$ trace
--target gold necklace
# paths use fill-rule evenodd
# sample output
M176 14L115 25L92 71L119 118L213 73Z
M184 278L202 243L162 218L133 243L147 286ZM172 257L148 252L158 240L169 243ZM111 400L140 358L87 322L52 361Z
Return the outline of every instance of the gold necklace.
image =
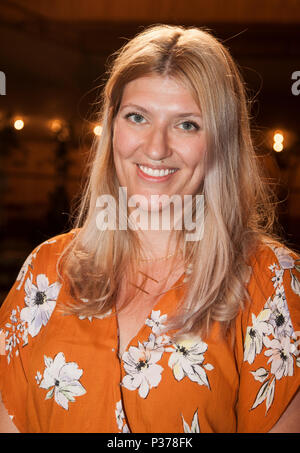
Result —
M159 261L166 260L174 256L177 252L175 252L173 253L168 255L164 257L156 258L150 258L142 259L139 261L144 262L155 262Z

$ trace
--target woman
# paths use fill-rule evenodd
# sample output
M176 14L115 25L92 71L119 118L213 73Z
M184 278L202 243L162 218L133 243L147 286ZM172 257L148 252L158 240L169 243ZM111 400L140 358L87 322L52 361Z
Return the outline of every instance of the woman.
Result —
M27 259L1 310L0 326L2 330L1 381L3 425L26 432L296 432L299 425L299 378L297 340L299 333L299 280L297 256L279 243L272 233L274 215L269 193L262 181L251 140L243 82L227 50L209 33L200 29L154 25L127 43L116 56L103 96L102 120L103 132L96 149L77 221L72 231L55 237L38 246Z

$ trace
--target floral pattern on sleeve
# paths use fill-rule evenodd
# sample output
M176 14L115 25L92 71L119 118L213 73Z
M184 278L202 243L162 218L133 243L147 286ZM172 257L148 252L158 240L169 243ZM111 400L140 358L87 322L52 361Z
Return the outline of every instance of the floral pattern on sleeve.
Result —
M37 336L43 326L46 326L56 305L56 301L60 290L61 284L57 282L50 284L46 274L38 274L34 285L32 272L25 282L25 307L21 308L18 306L12 310L10 318L2 330L5 335L5 350L9 364L14 354L18 357L20 348L28 345L28 334L32 337Z
M289 270L291 277L291 288L295 294L300 295L300 283L298 279L296 274L292 270L294 269L300 273L300 259L294 260L292 256L288 253L286 249L282 247L273 247L273 250L277 258L280 265L280 269L277 268L279 267L275 264L271 267L275 270L275 274L280 271Z
M300 366L299 359L299 354L297 338L300 332L295 332L292 323L287 303L283 280L284 272L289 272L291 276L291 288L295 294L299 294L299 282L296 274L293 270L299 271L297 263L285 248L282 247L278 248L272 248L280 264L275 263L269 266L272 276L271 280L274 288L274 293L266 302L261 312L256 317L252 312L252 325L247 327L244 348L244 360L250 364L254 363L257 356L262 353L268 358L266 367L261 367L253 371L250 371L256 381L262 383L257 393L251 409L254 409L265 401L266 407L266 415L274 400L277 381L288 376L293 376L295 366Z
M15 356L19 356L19 346L23 346L27 345L28 341L28 333L27 324L21 319L20 314L21 310L17 305L16 309L13 309L9 320L5 325L5 330L1 329L5 336L5 352L9 364L15 352Z
M23 308L20 315L22 320L28 323L28 333L33 337L38 334L42 326L46 325L56 305L56 301L61 287L61 283L55 282L49 285L49 280L45 274L39 274L36 278L36 286L33 282L32 274L30 274L25 283L25 294L26 292L25 301L27 307Z
M20 347L28 346L28 335L35 337L39 332L42 326L46 325L56 305L56 300L60 290L61 284L57 282L50 284L48 278L45 274L40 274L36 276L36 282L34 283L33 278L34 262L37 257L39 251L44 245L56 243L56 239L52 239L43 242L28 256L21 268L16 279L17 285L15 290L20 291L24 283L25 298L24 296L24 307L17 305L12 309L10 317L1 330L5 337L5 353L9 364L13 356L18 356Z
M56 242L55 238L54 240L49 240L45 241L36 248L27 258L22 266L16 279L16 281L20 282L16 289L20 290L23 283L26 275L29 269L33 269L33 265L32 263L33 261L36 257L41 247L47 244L51 244Z

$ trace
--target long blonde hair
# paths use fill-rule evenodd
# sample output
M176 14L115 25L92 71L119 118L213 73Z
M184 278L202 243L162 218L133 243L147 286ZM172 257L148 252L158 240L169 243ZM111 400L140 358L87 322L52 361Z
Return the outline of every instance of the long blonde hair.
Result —
M103 314L113 307L120 290L120 276L129 271L134 274L140 255L140 245L137 237L132 230L99 231L96 227L96 200L100 194L111 194L117 201L119 185L113 161L112 144L113 121L118 111L125 85L130 81L149 74L173 77L186 85L201 108L207 140L207 150L204 160L205 176L203 186L205 205L205 228L202 240L187 244L185 252L186 263L193 267L187 286L187 290L175 323L181 332L192 332L204 335L209 332L212 321L217 320L226 328L237 314L247 296L245 283L249 275L249 259L261 242L268 238L272 239L272 232L275 215L270 191L264 182L251 139L248 107L243 80L227 49L206 30L179 26L157 25L148 28L124 45L115 56L101 102L102 136L93 148L94 156L90 166L90 172L74 227L79 231L61 257L59 264L60 272L68 279L71 293L78 303L71 307L71 312L87 316ZM80 303L80 299L89 299L84 303Z

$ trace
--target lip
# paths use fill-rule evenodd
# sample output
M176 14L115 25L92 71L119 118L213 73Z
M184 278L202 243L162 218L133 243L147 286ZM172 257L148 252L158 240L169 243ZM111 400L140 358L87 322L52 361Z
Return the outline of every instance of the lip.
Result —
M176 168L174 168L162 165L158 166L156 166L145 164L139 163L141 164L136 164L137 172L138 176L144 180L146 181L159 182L163 182L168 180L178 172L176 171L173 173L163 176L157 176L149 175L143 172L139 167L139 165L141 165L150 168L154 170L156 169L159 170L174 169L179 170Z

